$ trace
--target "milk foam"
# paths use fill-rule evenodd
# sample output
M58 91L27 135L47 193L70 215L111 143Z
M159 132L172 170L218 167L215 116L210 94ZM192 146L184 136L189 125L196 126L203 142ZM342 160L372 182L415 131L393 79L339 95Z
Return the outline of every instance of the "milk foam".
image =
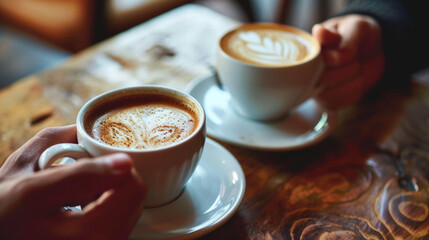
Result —
M309 42L303 37L293 33L274 29L257 29L253 30L243 29L238 31L237 31L228 39L227 48L228 48L227 52L231 55L241 59L266 65L281 65L298 63L303 60L309 55L310 55L313 48Z
M102 116L95 121L92 133L94 139L115 147L131 149L152 149L162 147L184 139L192 133L195 127L196 122L192 115L181 109L168 105L152 103L152 104L129 107L112 111Z

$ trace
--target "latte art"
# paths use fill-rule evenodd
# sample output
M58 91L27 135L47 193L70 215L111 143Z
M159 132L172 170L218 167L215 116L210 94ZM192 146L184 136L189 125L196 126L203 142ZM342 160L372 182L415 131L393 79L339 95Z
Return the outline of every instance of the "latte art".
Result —
M107 114L94 123L98 126L97 131L93 132L94 138L97 140L118 148L139 149L152 149L168 145L181 140L185 138L191 134L194 128L195 120L188 113L176 108L164 105L150 105L146 106L138 106L115 111Z
M269 25L262 25L259 28L248 25L251 27L243 27L229 33L221 40L221 46L227 54L239 60L259 65L279 66L288 65L292 65L303 61L314 52L314 48L310 42L305 38L304 34L277 27L272 27Z
M300 37L289 33L278 33L270 31L262 31L258 32L250 31L246 32L242 32L238 34L238 40L234 42L233 49L240 55L258 62L269 64L281 64L289 62L292 63L300 61L308 55L308 48Z
M195 129L198 123L195 116L189 111L168 102L151 102L147 103L121 107L99 114L95 114L89 122L93 122L87 130L95 140L117 148L134 149L153 149L169 145L187 138Z

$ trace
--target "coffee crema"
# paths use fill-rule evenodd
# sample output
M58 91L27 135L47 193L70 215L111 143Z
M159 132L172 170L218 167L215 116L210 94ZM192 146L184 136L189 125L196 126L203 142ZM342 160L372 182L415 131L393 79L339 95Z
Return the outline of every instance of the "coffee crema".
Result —
M93 109L85 116L85 130L95 140L109 145L114 147L126 149L154 149L172 144L186 138L194 132L198 125L198 120L197 115L190 106L186 106L179 101L169 97L156 95L150 96L145 95L144 97L134 96L121 98Z
M316 50L318 46L308 33L292 27L276 24L246 24L230 32L221 39L220 44L224 52L232 57L241 61L253 64L267 66L280 66L293 65L302 62L315 55Z

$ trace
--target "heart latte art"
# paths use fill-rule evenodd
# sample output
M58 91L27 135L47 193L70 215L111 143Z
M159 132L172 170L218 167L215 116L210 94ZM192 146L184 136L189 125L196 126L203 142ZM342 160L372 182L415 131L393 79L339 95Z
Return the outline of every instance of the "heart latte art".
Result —
M245 25L243 27L229 33L222 38L221 43L222 49L229 55L239 60L258 65L278 66L291 65L305 61L309 56L313 55L314 49L311 42L307 38L306 33L295 29L283 28L267 24L265 25Z
M86 131L96 140L118 148L133 149L153 149L169 145L187 138L194 130L197 124L196 118L194 113L184 107L165 101L148 101L150 102L134 103L129 105L125 104L108 111L99 111L93 119L88 121L91 127Z

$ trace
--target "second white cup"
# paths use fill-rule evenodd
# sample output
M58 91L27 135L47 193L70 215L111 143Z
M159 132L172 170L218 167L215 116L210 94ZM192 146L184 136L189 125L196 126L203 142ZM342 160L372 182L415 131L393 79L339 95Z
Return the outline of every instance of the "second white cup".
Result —
M257 23L253 24L245 24L225 34L218 42L216 57L216 67L220 80L231 95L233 106L237 112L245 117L256 120L275 120L284 117L293 109L302 103L320 92L318 83L324 69L324 64L320 53L321 48L317 40L306 32L289 26L269 23Z

